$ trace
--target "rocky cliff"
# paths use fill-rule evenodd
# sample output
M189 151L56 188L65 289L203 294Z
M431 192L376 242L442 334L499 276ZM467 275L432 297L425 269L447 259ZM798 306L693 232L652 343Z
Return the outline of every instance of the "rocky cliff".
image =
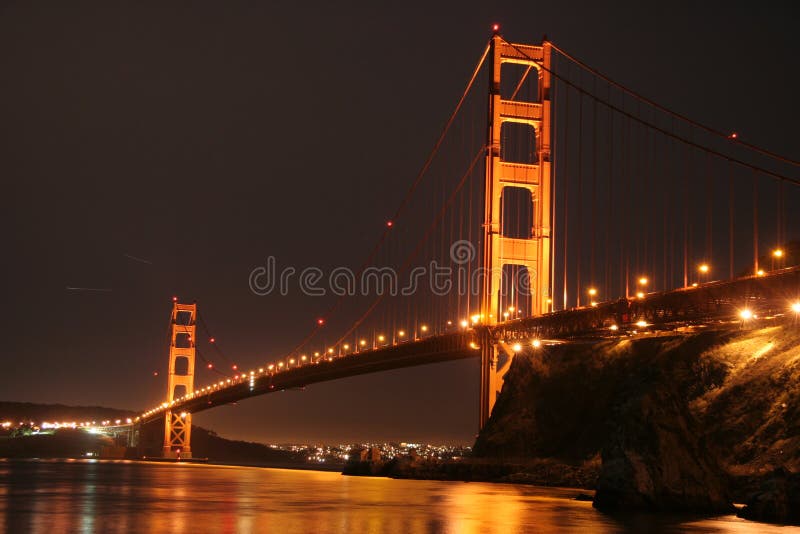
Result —
M778 318L747 326L729 325L672 334L548 346L516 356L491 418L474 444L477 457L502 461L556 462L571 471L601 458L594 505L605 510L628 509L716 512L730 510L732 501L743 502L765 492L759 488L778 467L785 470L791 480L800 467L800 326L790 319Z

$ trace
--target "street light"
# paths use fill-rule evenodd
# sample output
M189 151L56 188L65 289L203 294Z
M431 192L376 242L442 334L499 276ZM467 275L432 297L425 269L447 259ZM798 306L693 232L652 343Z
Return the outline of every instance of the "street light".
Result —
M800 314L800 301L796 301L792 303L791 306L792 311L796 313L796 314Z
M778 248L773 251L773 256L776 258L782 258L784 253L782 249Z

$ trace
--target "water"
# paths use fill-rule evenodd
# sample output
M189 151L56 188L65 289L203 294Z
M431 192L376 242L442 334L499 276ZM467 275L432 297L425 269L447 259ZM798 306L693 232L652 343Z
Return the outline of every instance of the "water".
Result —
M772 531L785 533L790 529L743 521L731 516L710 519L635 517L617 520L596 512L589 503L572 500L580 491L504 484L399 480L345 476L327 472L185 464L167 464L114 461L0 461L0 531L13 533L132 532L196 533L271 532L374 534L383 533L494 533L507 534L538 531L569 531L616 532L625 530L659 532Z

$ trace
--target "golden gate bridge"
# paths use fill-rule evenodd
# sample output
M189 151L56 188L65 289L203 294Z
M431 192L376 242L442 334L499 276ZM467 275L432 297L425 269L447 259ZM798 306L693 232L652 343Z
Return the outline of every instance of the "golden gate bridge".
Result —
M163 424L163 457L191 457L191 414L261 394L354 375L467 358L481 359L479 427L487 422L510 364L517 355L546 350L553 344L628 336L662 335L699 325L733 327L764 320L796 320L800 315L800 245L789 232L797 226L798 162L744 141L738 132L725 132L689 119L621 85L546 40L537 45L508 43L496 27L430 154L356 268L331 272L327 280L336 299L329 308L311 321L308 334L287 353L270 356L246 369L222 351L196 306L174 300L171 320L167 399L137 416L128 427L133 445L143 425ZM206 337L214 353L200 352L198 327ZM200 371L216 374L204 385L195 379ZM263 269L250 278L259 289ZM319 270L312 271L312 282L324 278Z

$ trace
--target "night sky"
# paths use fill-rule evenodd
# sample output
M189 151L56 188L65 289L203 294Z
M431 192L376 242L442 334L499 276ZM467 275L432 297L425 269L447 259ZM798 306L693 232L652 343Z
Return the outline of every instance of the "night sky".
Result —
M0 400L145 409L161 401L165 393L166 329L173 294L197 303L225 352L247 369L292 348L331 301L299 295L258 297L250 292L247 275L270 255L293 265L355 266L379 234L428 153L486 43L491 22L499 22L508 41L538 42L543 36L617 80L679 112L797 160L800 81L798 70L800 8L793 3L666 2L656 8L643 2L396 3L290 2L278 5L230 0L223 2L3 2L0 13L0 169L3 215ZM268 442L390 440L470 443L477 427L478 361L465 361L359 377L261 397L196 415L195 422L227 436ZM66 286L110 291L69 291Z

